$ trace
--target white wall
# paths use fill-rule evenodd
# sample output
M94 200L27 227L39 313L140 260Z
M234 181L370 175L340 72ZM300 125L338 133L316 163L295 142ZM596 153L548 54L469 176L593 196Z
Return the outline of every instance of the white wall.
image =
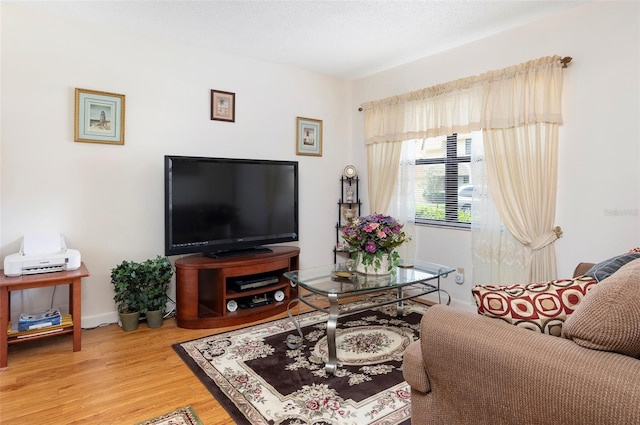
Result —
M564 237L556 242L558 277L569 277L579 261L600 261L640 245L640 64L640 4L636 2L594 2L562 12L552 17L353 82L353 102L350 110L353 121L354 156L362 169L366 166L363 129L363 115L356 108L364 102L383 98L518 64L535 58L557 54L575 58L564 74L563 105L564 122L560 131L560 148L558 203L556 223L564 229ZM466 283L458 286L450 276L443 286L453 296L455 305L470 308L470 290L473 282L470 232L422 227L417 231L418 258L466 269Z
M557 222L566 234L556 245L560 277L569 276L578 261L603 259L640 244L640 206L639 5L635 2L597 2L565 11L553 17L351 83L287 67L222 54L190 46L146 38L42 14L0 2L1 36L0 257L17 251L22 234L42 230L60 230L71 248L79 249L92 275L83 282L83 327L116 320L108 270L124 259L141 260L163 253L163 217L162 156L168 154L291 159L300 160L301 265L305 267L332 262L338 179L345 164L355 163L363 180L362 196L366 203L366 159L363 141L363 115L356 110L361 103L521 63L542 56L557 54L575 57L564 76L564 124L561 129L560 174ZM124 147L73 142L74 91L74 87L126 94L126 141ZM450 276L443 285L453 297L455 305L470 308L470 289L473 284L469 232L421 227L416 235L419 258L466 269L466 283L457 286ZM323 158L295 156L295 116L324 120ZM209 121L209 89L235 91L237 98L236 123ZM24 304L48 303L48 295L32 290L14 298L14 315ZM66 304L65 291L55 293L54 305Z
M163 156L167 154L299 160L300 164L300 230L301 266L331 263L340 174L349 160L344 137L350 133L349 82L284 66L216 53L186 45L151 39L39 13L2 2L1 149L1 187L0 256L17 252L22 234L47 230L60 231L66 238L69 247L79 250L92 275L83 281L82 306L84 328L116 320L109 269L125 259L139 261L164 253L163 183ZM74 87L126 94L126 133L124 146L74 142ZM322 157L295 156L297 115L323 120L324 140ZM236 92L236 123L210 121L210 89ZM51 290L39 289L13 294L13 317L21 311L49 306ZM53 304L67 308L66 290L57 290Z

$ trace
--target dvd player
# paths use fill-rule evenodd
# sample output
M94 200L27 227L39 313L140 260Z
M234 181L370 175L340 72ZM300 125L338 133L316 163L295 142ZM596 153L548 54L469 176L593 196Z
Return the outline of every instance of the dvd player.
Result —
M264 305L270 304L274 302L274 298L265 294L260 295L256 295L251 298L247 297L239 299L239 307L243 309L258 307Z
M246 279L241 279L231 282L231 287L236 291L244 291L258 288L270 285L279 282L278 276L262 276L254 278Z

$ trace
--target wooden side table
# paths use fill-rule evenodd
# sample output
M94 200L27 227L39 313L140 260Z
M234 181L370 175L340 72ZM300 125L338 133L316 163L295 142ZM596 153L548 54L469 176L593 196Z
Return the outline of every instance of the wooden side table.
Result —
M73 351L81 351L81 279L91 275L83 262L77 270L10 277L5 276L3 270L0 270L0 368L6 367L8 362L8 345L36 339L65 334L73 334ZM69 285L69 312L72 317L72 324L56 332L22 336L9 338L8 333L9 320L11 316L10 291L51 286Z

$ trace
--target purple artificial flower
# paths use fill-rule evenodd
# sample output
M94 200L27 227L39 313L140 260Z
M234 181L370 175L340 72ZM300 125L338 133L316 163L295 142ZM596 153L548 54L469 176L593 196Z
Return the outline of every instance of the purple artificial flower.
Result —
M341 232L343 237L352 249L362 251L365 253L374 255L381 252L391 253L398 246L405 242L407 239L402 229L403 226L394 218L380 214L372 214L367 216L354 218L350 220Z

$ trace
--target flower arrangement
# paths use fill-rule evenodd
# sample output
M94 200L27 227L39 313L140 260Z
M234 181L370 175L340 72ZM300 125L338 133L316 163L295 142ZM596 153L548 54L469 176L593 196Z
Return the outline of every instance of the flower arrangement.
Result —
M399 254L394 249L410 239L403 230L403 226L393 217L380 214L374 214L362 217L356 217L349 220L347 225L342 232L342 237L348 244L351 248L359 253L361 263L365 266L372 266L376 272L381 266L381 261L386 255L389 259L389 270L398 265Z

